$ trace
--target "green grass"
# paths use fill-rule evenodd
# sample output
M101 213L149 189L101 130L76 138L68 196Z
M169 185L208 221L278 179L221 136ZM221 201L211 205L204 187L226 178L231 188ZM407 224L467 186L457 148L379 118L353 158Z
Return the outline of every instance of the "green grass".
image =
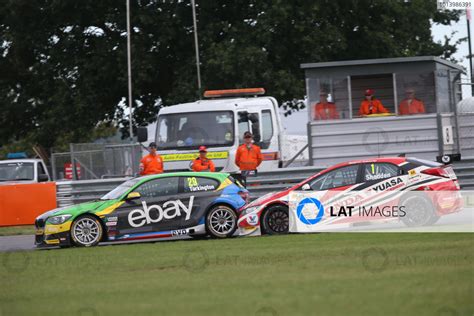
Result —
M34 225L23 225L21 226L16 226L0 227L0 236L21 235L31 235L35 234L35 229Z
M183 241L109 246L84 249L68 249L25 252L0 253L0 315L157 315L161 314L198 315L454 315L473 315L474 235L453 233L394 234L351 234L333 233L271 237L239 238L224 240Z

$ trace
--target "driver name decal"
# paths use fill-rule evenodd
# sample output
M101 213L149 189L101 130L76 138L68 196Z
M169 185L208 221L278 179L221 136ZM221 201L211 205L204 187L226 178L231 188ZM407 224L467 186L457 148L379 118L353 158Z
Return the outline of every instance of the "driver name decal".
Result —
M181 200L174 200L165 202L161 205L154 205L148 206L144 200L142 204L143 209L135 209L130 212L128 216L128 220L130 225L135 228L140 227L146 224L154 223L158 223L164 219L173 219L182 215L183 211L186 215L185 220L188 220L190 218L191 212L193 206L194 196L191 196L187 207Z

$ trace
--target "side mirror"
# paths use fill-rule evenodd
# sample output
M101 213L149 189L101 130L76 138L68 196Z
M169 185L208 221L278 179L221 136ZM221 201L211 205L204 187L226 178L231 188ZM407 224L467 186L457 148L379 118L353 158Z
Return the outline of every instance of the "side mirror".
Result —
M45 182L49 181L49 176L46 174L39 174L38 177L38 182Z
M248 122L249 118L249 116L248 112L239 112L238 117L238 123L247 122Z
M146 127L138 127L137 130L137 138L138 142L143 143L141 142L146 142L148 139L148 132Z
M251 113L248 115L248 119L253 123L257 123L259 119L259 115L256 113Z
M300 188L302 189L300 190L307 191L311 190L311 188L309 184L307 183L306 183Z
M132 200L137 199L141 197L141 194L138 192L132 192L128 194L126 198L127 202L129 200Z

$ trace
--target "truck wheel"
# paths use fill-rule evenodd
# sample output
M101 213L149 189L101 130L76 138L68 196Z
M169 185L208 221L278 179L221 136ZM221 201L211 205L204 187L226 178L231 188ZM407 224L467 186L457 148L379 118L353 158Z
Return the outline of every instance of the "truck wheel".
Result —
M279 205L274 205L267 209L264 213L262 220L262 224L263 232L267 234L272 235L288 234L289 230L289 215L287 206Z
M234 210L227 206L222 205L218 205L211 208L208 213L206 217L206 229L211 236L217 238L224 238L232 236L236 230L237 226L237 216Z
M98 219L93 216L89 215L85 215L76 219L73 223L70 231L72 240L74 245L81 247L88 247L97 245L102 238L103 233L103 229L101 224Z

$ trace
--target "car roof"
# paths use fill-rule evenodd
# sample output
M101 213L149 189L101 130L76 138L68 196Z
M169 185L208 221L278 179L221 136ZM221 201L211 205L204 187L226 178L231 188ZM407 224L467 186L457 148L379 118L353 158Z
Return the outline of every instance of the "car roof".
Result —
M397 165L399 164L407 161L407 157L376 157L372 158L369 158L342 162L331 166L327 168L322 170L299 183L294 186L295 187L304 182L315 178L316 177L320 175L341 167L346 166L357 164L366 163L372 163L383 162L392 163Z
M175 177L179 176L186 177L206 177L215 179L221 181L225 180L230 174L226 173L216 172L193 172L189 171L191 172L174 172L164 173L152 175L148 175L140 177L141 181L146 181L154 179L169 177Z
M348 161L336 164L322 171L326 172L340 167L345 166L356 164L367 163L385 162L389 163L398 164L405 162L407 158L405 157L375 157L377 158L372 158L356 160Z

